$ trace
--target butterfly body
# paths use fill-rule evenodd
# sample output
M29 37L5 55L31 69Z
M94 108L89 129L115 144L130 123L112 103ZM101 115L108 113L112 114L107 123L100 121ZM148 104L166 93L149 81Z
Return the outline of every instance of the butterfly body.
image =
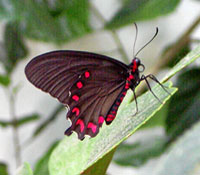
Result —
M140 83L141 79L140 74L139 67L143 66L138 58L133 59L130 65L125 64L112 58L105 56L88 52L76 51L54 51L36 57L29 62L25 69L25 74L30 82L40 89L48 93L59 100L63 105L69 108L67 115L67 119L71 120L71 125L65 132L66 135L70 135L74 131L78 134L78 138L82 140L87 135L94 137L98 134L99 130L103 123L110 124L115 119L118 109L126 94L128 89L132 89L134 91L136 86Z

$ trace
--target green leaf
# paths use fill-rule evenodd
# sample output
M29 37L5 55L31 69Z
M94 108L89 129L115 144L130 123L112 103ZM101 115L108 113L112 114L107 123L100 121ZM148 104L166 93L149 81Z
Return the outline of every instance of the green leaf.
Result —
M200 134L200 122L198 122L192 129L187 132L174 143L172 145L169 149L167 154L159 161L159 165L156 169L156 171L155 175L196 175L200 173L200 145L199 132Z
M118 115L113 123L109 126L104 125L100 132L95 138L91 139L86 138L85 140L81 141L77 140L77 136L74 132L70 137L63 139L53 152L50 158L49 165L49 169L51 174L55 175L64 174L78 174L84 171L89 167L90 167L101 158L108 154L124 140L134 132L138 128L156 113L162 105L158 101L152 98L152 93L148 92L138 98L138 106L142 106L142 110L136 116L132 116L135 109L135 103L127 104L122 103L123 107L118 113ZM191 52L178 63L168 74L163 80L164 82L171 77L176 73L195 60L200 57L200 46ZM165 102L169 97L160 87L156 86L153 90L161 101ZM167 90L172 94L175 93L176 89L171 88Z
M167 115L168 114L169 102L167 102L162 108L162 109L157 112L150 120L148 120L146 124L141 126L140 129L144 129L151 128L159 126L165 127L166 123L165 124Z
M178 72L193 62L197 59L200 58L200 44L199 46L194 49L194 50L189 53L180 61L172 68L174 69L171 69L163 79L162 82L166 82L168 80Z
M116 149L113 149L111 152L100 159L92 166L88 168L88 169L81 173L83 175L95 175L106 174L106 171L111 161Z
M22 59L26 56L28 52L26 47L24 44L23 38L22 35L19 24L17 23L8 23L6 26L5 32L4 35L4 43L6 51L7 58L5 59L7 60L3 60L4 65L8 73L10 73L16 65L18 61Z
M14 121L5 121L1 120L0 122L0 126L4 127L13 126L18 126L18 127L23 125L34 121L40 119L40 116L37 114L31 114L31 115L20 117L18 120Z
M33 175L32 169L31 168L29 164L30 163L25 162L24 164L19 167L17 171L17 175Z
M164 66L172 67L178 62L191 51L190 47L190 43L188 43L181 48L180 49L175 55L173 58L171 58L167 65ZM171 45L167 47L163 53L163 55L167 52L173 47L174 47L174 44L171 44Z
M0 175L8 175L7 165L4 163L0 162Z
M4 87L8 87L10 83L10 77L7 75L0 75L0 84L4 86Z
M60 42L68 41L76 37L79 37L92 30L89 24L89 5L87 0L73 0L69 1L61 0L54 0L53 2L50 0L43 0L39 1L29 0L24 0L18 1L12 0L8 0L5 2L2 0L0 0L0 7L4 8L0 11L0 17L10 20L14 21L18 21L22 28L23 34L30 38L45 41L49 41L57 43L62 43Z
M56 109L52 112L52 114L48 117L47 118L44 122L39 125L34 132L33 137L35 137L39 135L48 125L52 123L61 112L65 109L63 105L58 105Z
M108 126L104 125L99 134L93 139L85 138L85 140L81 141L77 139L77 136L74 132L71 137L66 137L56 148L53 152L50 158L49 166L50 174L58 175L61 174L79 174L95 163L101 158L111 151L127 138L134 133L136 129L146 122L149 118L163 106L163 104L160 104L156 99L152 98L152 93L148 92L138 98L138 106L142 106L142 109L138 109L140 110L137 115L133 116L135 109L135 102L133 102L122 109L119 113L112 125ZM165 103L169 96L160 86L153 87L153 90L157 95L159 99ZM175 93L176 89L174 88L170 88L168 89L171 94ZM57 171L59 168L59 172Z
M160 155L165 150L166 138L156 137L151 137L153 138L149 138L141 142L142 143L138 142L133 144L129 144L123 143L118 147L116 152L114 156L114 162L120 165L125 166L134 166L138 167L144 164L150 158L156 157Z
M199 119L200 110L199 105L200 107L200 100L199 102L200 96L200 68L194 68L186 71L179 75L176 85L179 89L178 93L174 96L172 98L169 105L169 109L166 122L166 129L167 133L170 137L169 141L173 140L187 129L197 122L200 118Z
M106 28L111 29L113 29L121 27L125 25L132 24L134 23L132 22L139 21L148 20L161 16L168 14L174 11L178 4L179 4L180 0L164 0L166 1L160 0L126 0L123 5L121 9L119 9L119 10L111 20L106 24Z
M52 145L48 150L40 159L36 164L35 167L34 171L34 175L49 175L48 164L49 159L50 155L55 147L57 146L58 142L57 140L56 142L52 144Z

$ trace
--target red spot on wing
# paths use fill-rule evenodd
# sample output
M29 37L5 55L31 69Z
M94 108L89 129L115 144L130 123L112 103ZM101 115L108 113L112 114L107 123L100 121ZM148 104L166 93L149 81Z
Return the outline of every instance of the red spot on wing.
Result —
M72 98L73 100L78 101L79 100L79 96L75 95L73 95Z
M103 116L99 116L98 123L101 124L104 122L104 117Z
M80 90L83 86L83 85L81 81L80 81L79 82L78 81L76 85Z
M87 128L91 128L92 132L95 133L97 128L97 126L91 122L89 122Z
M110 114L108 115L107 116L106 121L110 121L114 120L115 116L115 115Z
M120 104L120 102L116 102L116 105L119 106ZM116 107L115 107L116 109L118 108Z
M114 120L114 118L107 118L106 121L109 122Z
M134 79L134 77L131 73L129 76L130 79Z
M85 78L89 78L90 76L90 74L87 70L85 73Z
M79 108L78 107L74 107L72 110L72 113L76 113L76 116L78 116L80 112Z
M80 131L83 132L84 128L84 124L83 120L79 119L78 119L76 123L76 125L80 125Z

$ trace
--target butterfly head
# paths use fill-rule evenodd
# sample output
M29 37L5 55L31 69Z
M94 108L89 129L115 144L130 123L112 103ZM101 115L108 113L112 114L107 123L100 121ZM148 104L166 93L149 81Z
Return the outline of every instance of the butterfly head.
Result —
M140 73L144 71L145 69L145 67L141 62L139 58L135 57L132 62L130 66L131 68L132 73L136 73L134 72Z

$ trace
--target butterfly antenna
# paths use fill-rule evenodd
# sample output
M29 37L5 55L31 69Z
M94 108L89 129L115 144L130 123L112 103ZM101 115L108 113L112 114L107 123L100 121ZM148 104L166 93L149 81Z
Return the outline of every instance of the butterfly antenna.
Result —
M153 37L152 37L150 41L149 41L140 49L139 50L135 55L135 58L139 53L139 52L145 48L157 35L158 33L158 27L156 27L156 32Z
M135 56L135 48L138 34L138 28L136 23L134 23L136 31L136 34L133 46L133 59Z

